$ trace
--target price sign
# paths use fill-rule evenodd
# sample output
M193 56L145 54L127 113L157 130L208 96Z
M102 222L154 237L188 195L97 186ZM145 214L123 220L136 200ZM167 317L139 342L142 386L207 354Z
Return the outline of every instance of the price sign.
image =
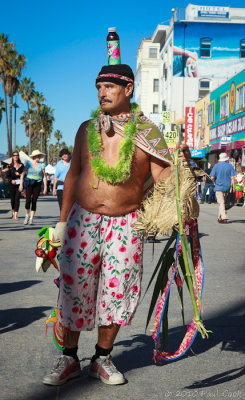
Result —
M162 123L165 124L170 124L171 122L171 111L162 111Z

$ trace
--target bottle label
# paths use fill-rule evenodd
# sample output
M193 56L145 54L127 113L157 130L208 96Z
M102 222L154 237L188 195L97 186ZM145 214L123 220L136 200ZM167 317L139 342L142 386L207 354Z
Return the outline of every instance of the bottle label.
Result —
M108 63L110 65L121 64L120 45L120 44L119 40L115 40L113 41L107 41L107 45Z

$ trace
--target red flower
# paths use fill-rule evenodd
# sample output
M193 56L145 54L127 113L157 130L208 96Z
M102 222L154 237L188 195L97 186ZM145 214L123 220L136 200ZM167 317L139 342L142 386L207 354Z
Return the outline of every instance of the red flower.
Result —
M110 231L106 238L106 242L107 242L112 238L113 234L113 233L114 232Z
M74 249L72 248L67 248L66 251L66 255L70 256L71 255L74 253Z
M83 288L87 288L88 287L88 283L86 281L83 286Z
M122 299L123 298L123 294L119 293L116 295L117 300L118 299Z
M121 246L119 249L120 252L126 252L126 247L125 246Z
M75 324L78 329L81 329L83 327L84 323L84 319L82 318L80 318L76 320Z
M90 315L94 314L93 313L93 309L90 309L89 314Z
M85 220L85 222L89 222L90 221L90 217L86 217Z
M96 268L94 272L94 275L97 276L98 272L98 268Z
M131 290L133 291L131 292L138 293L138 287L139 286L135 285L133 286L132 286Z
M68 235L69 239L72 239L76 237L77 233L76 229L72 227L71 226L68 230Z
M77 308L76 306L72 308L72 312L74 313L78 313L79 311L78 306Z
M84 253L83 256L84 259L88 258L87 257L87 253Z
M107 227L109 227L111 224L111 218L110 220L109 218Z
M137 212L135 211L131 213L132 218L137 218Z
M106 230L104 229L106 228L102 227L100 232L102 233Z
M113 220L113 225L117 223L117 219L115 217Z
M80 274L84 274L85 273L85 269L82 267L80 268L78 268L77 272L80 276Z
M91 319L89 318L87 321L88 325L89 324L91 323Z
M103 301L102 306L104 309L106 306L106 305L105 301Z
M125 226L127 222L126 219L122 219L121 222L121 226Z
M141 258L137 252L136 252L133 257L134 260L136 264L139 264L141 260Z
M88 272L89 275L91 275L93 271L92 269L89 269Z
M98 220L101 216L101 214L96 214L96 220Z
M87 246L87 242L85 241L81 242L81 243L80 247L83 248Z
M77 209L73 209L71 213L71 217L75 214L76 210Z
M108 322L111 322L112 321L112 317L110 315L107 319Z
M69 285L72 285L74 283L73 278L69 275L65 273L62 275L63 280Z
M118 240L121 240L121 235L119 235L118 238Z
M110 294L114 297L116 293L114 292L113 292Z
M120 52L118 48L114 49L112 53L112 57L119 58L120 56Z
M126 281L129 277L129 273L126 273L125 276Z
M132 238L131 243L133 244L137 243L138 238L136 237L138 236L136 236Z
M118 278L114 277L110 279L109 282L109 287L113 288L119 286L119 282Z
M87 303L88 305L90 301L90 297L88 295L87 299Z
M127 259L126 257L124 260L125 263L128 263L129 261L128 257Z
M101 258L99 254L95 255L93 258L92 256L91 263L94 265L98 264Z
M81 235L82 238L84 236L84 232L82 232Z

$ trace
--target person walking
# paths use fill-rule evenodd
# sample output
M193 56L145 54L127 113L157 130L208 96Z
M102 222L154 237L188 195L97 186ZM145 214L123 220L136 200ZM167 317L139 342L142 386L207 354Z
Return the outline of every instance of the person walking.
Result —
M218 220L219 223L227 223L228 218L225 207L226 198L231 187L234 192L235 188L235 178L236 172L232 165L228 163L229 158L226 153L220 153L219 158L219 163L215 164L210 174L215 184L214 190L216 194L217 202L219 203Z
M70 158L71 160L71 155L68 149L64 148L60 151L59 156L61 159L57 164L55 170L55 174L53 186L53 196L57 196L58 201L60 209L61 211L62 204L63 190L65 178L70 167L71 163Z
M214 193L213 191L214 187L214 183L212 179L207 176L204 176L203 179L204 186L201 199L201 203L199 204L204 204L206 199L206 194L208 191L208 204L211 204ZM211 168L207 168L204 170L209 176L214 165L213 163L210 167Z
M63 243L60 255L60 275L61 279L58 302L58 315L57 328L59 332L63 331L66 346L50 372L43 379L44 384L59 385L80 374L81 370L77 353L80 332L94 329L96 322L98 326L98 340L88 370L89 375L109 385L121 384L125 382L125 377L112 362L111 355L113 345L120 327L130 324L138 306L141 292L143 245L143 235L134 229L133 225L137 218L137 210L140 206L144 195L144 184L150 170L154 181L162 180L170 175L172 160L165 142L158 128L141 113L135 111L130 103L134 88L134 75L132 69L125 64L103 66L96 79L96 85L101 110L94 114L94 119L83 123L77 132L71 164L64 183L63 200L60 219L55 229L55 238Z
M19 189L21 193L22 189L23 191L24 178L26 174L25 182L26 190L26 201L25 205L26 213L24 221L24 225L28 225L26 224L32 225L34 216L36 212L37 200L41 191L42 182L44 185L43 195L47 194L47 181L45 171L45 164L40 162L44 155L45 154L38 150L34 150L30 156L34 161L27 161L26 166L25 164L24 170L21 176L21 181Z
M9 185L9 189L11 202L12 214L12 219L14 220L18 220L18 213L20 204L20 200L21 194L19 190L21 180L20 179L22 174L24 170L24 166L19 157L19 153L15 150L12 155L12 159L10 165L4 170L6 173L6 177L8 181Z

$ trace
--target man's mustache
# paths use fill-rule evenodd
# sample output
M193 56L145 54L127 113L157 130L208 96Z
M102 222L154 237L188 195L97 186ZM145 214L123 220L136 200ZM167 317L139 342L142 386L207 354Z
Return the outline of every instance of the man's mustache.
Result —
M100 105L103 101L104 102L112 103L109 99L103 98L100 100Z

